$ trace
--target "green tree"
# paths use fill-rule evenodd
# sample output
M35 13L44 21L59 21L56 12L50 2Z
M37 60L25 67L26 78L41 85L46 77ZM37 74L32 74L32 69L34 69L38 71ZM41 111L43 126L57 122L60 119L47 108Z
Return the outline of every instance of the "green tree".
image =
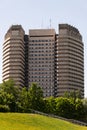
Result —
M82 98L81 95L81 91L79 90L74 91L76 90L72 91L68 92L69 91L65 92L64 97L71 99L73 99L71 100L75 103L77 99L81 99Z
M18 86L16 86L14 80L10 79L6 81L2 81L4 82L0 85L1 87L0 88L4 90L2 91L8 92L6 93L13 94L15 98L16 97L17 97L20 90Z
M75 108L75 118L78 119L83 119L85 116L85 111L83 103L81 99L77 99L76 101Z
M55 99L56 101L56 114L60 116L68 118L72 118L73 116L74 108L74 104L67 98L59 97L61 98L57 98Z
M44 99L45 105L45 110L43 110L47 113L55 114L56 108L55 98L53 97L49 97Z
M30 99L29 91L27 91L27 90L24 86L24 89L23 87L20 93L20 101L18 103L19 108L18 106L19 110L17 111L21 112L19 111L24 112L29 112L31 107L30 104L31 104Z
M87 114L87 98L86 98L82 100L85 112L86 116Z
M29 90L29 95L31 104L30 105L32 109L38 110L42 110L43 108L42 109L43 105L43 92L40 86L39 87L36 83L32 83L32 84Z
M11 112L13 112L17 111L17 101L18 103L20 90L17 86L16 87L14 81L11 79L7 81L5 81L1 84L0 85L0 104L8 105L10 109Z

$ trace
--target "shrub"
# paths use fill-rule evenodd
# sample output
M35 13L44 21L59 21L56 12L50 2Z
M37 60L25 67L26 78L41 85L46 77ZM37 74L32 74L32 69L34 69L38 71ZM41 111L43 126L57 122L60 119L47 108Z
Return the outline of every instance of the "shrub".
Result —
M9 112L10 110L9 106L5 105L0 105L0 112Z

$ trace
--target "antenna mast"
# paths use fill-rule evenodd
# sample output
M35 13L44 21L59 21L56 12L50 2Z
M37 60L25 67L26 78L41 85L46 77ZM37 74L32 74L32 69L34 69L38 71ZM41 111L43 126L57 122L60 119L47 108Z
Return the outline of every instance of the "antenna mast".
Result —
M51 17L50 19L50 29L51 27Z
M41 28L43 28L43 20L42 18Z

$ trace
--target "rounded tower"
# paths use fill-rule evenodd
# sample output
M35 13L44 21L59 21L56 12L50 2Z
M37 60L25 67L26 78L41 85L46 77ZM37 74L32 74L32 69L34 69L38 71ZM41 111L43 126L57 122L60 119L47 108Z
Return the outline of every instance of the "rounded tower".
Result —
M25 34L23 29L21 25L12 25L7 32L5 36L5 38L3 46L3 75L2 73L3 77L3 81L5 81L11 78L12 79L15 81L16 85L17 85L21 86L19 87L24 86L24 67L25 59L24 54L25 56L24 45L24 34Z
M63 96L66 91L70 92L73 91L77 91L77 90L81 92L81 96L84 97L84 51L83 53L84 49L82 39L82 37L78 30L74 27L67 24L60 24L59 27L58 45L58 96Z

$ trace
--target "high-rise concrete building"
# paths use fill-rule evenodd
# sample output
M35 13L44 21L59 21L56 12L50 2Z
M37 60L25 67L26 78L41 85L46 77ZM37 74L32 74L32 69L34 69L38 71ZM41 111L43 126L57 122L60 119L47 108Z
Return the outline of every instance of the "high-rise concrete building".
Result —
M76 28L66 24L61 24L59 25L59 29L58 44L57 42L58 46L58 58L57 56L58 61L58 65L57 68L58 66L57 72L58 70L58 75L57 79L58 78L57 82L58 90L58 96L60 96L64 94L64 92L68 91L68 92L72 91L76 91L77 90L81 91L81 94L83 98L84 92L84 54L83 50L84 50L83 48L82 37L78 30Z
M28 62L29 68L29 86L32 82L36 82L41 86L42 86L45 98L47 95L48 97L51 96L55 95L55 30L53 29L41 29L39 30L30 30L29 33L29 53L28 58L29 58Z
M23 29L20 25L13 25L7 32L5 36L5 40L3 46L3 80L7 80L12 77L15 81L17 85L30 87L31 83L35 82L42 87L44 93L44 97L55 96L63 96L66 91L71 92L69 91L73 91L80 90L83 98L84 94L84 52L82 40L82 37L78 30L74 27L67 24L60 24L59 27L59 34L56 34L55 30L53 29L35 29L29 30L29 35L25 35L25 33Z
M3 46L3 80L7 80L11 78L14 79L15 83L20 86L24 86L25 84L25 50L24 37L24 33L25 35L23 28L19 25L14 25L10 27L5 36L5 40Z

